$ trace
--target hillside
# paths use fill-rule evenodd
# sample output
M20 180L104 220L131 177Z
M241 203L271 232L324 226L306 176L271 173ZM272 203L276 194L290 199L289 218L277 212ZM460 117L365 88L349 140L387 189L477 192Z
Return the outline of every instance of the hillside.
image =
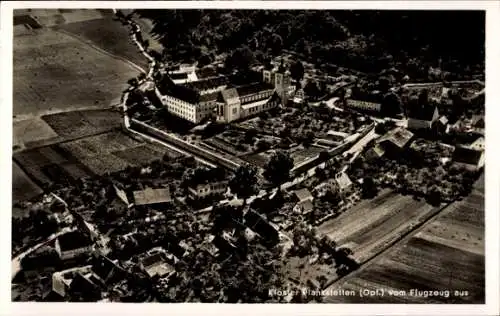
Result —
M159 40L165 48L164 54L171 60L197 60L212 61L215 55L231 52L238 48L248 46L258 60L264 60L270 56L276 56L284 49L293 51L318 64L329 64L351 68L370 73L377 73L384 69L395 67L414 78L418 78L427 73L427 68L438 66L440 61L443 70L464 75L470 75L484 72L485 13L480 11L382 11L270 10L135 10L141 17L149 19L153 22L152 32Z

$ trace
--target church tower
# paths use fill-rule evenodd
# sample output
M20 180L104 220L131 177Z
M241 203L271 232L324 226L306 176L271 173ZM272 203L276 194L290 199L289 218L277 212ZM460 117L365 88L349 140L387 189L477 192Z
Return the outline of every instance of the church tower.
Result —
M283 64L283 60L282 60L280 65L277 70L274 74L274 83L275 89L282 101L282 105L286 105L288 101L288 92L290 85L291 81L289 71L285 69L284 65Z

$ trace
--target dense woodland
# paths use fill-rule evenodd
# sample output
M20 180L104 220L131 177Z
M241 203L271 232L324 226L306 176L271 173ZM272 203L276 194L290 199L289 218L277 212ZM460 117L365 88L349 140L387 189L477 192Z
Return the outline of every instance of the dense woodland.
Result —
M285 50L292 51L313 63L334 68L339 66L346 67L369 73L377 73L385 69L395 68L417 80L427 74L429 67L438 67L450 73L461 73L465 76L484 72L485 13L481 11L384 11L268 10L137 10L136 13L145 18L151 19L154 24L153 33L165 47L163 55L172 61L197 61L203 64L211 63L217 55L248 47L257 61L264 61L269 57L278 55Z

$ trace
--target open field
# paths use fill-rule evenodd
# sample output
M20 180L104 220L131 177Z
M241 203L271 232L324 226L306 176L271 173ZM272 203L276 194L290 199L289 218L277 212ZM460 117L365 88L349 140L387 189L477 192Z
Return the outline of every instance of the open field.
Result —
M331 287L332 288L352 289L357 292L361 288L372 289L381 288L407 291L407 295L398 297L387 295L380 297L330 297L326 301L332 303L439 303L484 303L485 285L484 236L484 190L481 178L472 194L468 197L447 207L443 212L430 222L425 225L416 233L366 266ZM450 290L449 297L443 291L439 296L427 298L410 294L410 289L427 290Z
M404 196L385 190L379 194L379 196L372 200L363 202L342 214L338 217L322 224L318 229L319 233L327 235L337 242L339 245L348 244L354 252L354 256L359 262L363 262L384 248L405 233L414 226L421 222L438 210L438 208L433 207L422 201L417 201L409 196Z
M83 111L74 111L57 113L21 120L15 120L13 123L13 146L17 149L27 149L46 146L62 142L119 129L121 125L121 116L117 111L109 110L87 110Z
M122 25L121 23L112 19L112 16L104 18L78 22L61 25L58 28L73 34L85 40L92 42L93 44L106 51L131 61L146 70L148 66L147 60L140 52L136 46L129 40L129 32L127 27Z
M13 162L12 167L12 198L13 202L30 199L30 198L34 197L43 192L41 188L36 185L26 174L19 166L19 165Z
M66 112L42 116L42 119L49 124L52 129L64 140L74 138L79 138L120 128L122 122L120 112L109 110L92 110L88 111L78 111Z
M55 139L58 135L45 121L38 117L35 118L18 121L13 122L13 146L22 148L26 146L27 148L34 143L42 141L47 140Z
M50 29L38 29L31 35L15 36L13 43L13 86L14 90L13 99L14 104L13 115L43 115L46 111L78 109L93 106L108 107L117 103L128 79L137 75L138 71L130 65L120 60L113 58L70 36Z
M49 27L59 25L67 23L71 23L102 18L103 16L102 10L94 9L18 9L14 11L14 16L32 15L42 26Z

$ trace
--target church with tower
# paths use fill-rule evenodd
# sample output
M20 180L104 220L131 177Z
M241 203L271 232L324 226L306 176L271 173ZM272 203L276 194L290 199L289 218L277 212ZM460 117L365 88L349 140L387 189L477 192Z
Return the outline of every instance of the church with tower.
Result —
M282 64L272 69L263 69L261 74L257 74L245 83L233 82L231 76L219 76L179 85L164 91L157 91L157 96L170 113L196 124L200 123L210 118L221 123L228 123L254 116L260 113L287 103L290 95L293 91L294 86L290 84L290 73Z

